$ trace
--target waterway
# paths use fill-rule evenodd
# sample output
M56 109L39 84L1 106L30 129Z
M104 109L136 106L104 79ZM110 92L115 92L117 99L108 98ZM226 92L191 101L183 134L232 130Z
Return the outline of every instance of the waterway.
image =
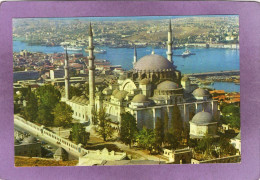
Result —
M186 57L178 56L183 53L184 49L177 49L173 51L174 54L173 59L174 63L180 71L184 74L194 73L211 72L223 71L232 70L240 70L239 61L239 50L232 49L210 48L188 48L191 52L197 54ZM134 49L130 48L117 48L101 47L97 47L108 52L104 54L95 54L96 59L105 59L110 61L112 65L121 65L124 69L129 70L132 68L133 54ZM28 46L26 43L16 40L13 43L13 52L19 52L22 50L27 50L31 52L42 52L50 54L55 53L61 53L65 50L60 46L51 47L41 46ZM228 92L233 89L237 91L240 89L240 86L233 83L226 83L220 82L214 84L213 88L217 89L222 88ZM147 47L145 48L137 48L137 53L138 59L146 55L151 54L153 47ZM155 48L154 50L155 54L158 54L166 57L166 49ZM82 51L83 55L87 56L83 49ZM70 51L68 53L74 53L76 52ZM230 86L233 88L226 88Z

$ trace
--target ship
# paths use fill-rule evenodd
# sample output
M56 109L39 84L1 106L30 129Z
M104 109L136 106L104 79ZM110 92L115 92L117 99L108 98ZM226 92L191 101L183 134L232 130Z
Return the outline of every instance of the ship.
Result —
M106 54L107 51L103 49L96 48L95 50L94 48L94 53L101 54ZM85 52L88 53L88 49L85 49Z
M191 55L195 55L195 53L191 53L189 50L185 50L182 54L182 57L186 57Z

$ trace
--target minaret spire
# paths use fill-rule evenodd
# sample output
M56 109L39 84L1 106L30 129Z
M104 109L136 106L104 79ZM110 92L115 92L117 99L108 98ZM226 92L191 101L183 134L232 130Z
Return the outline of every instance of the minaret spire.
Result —
M65 99L68 100L69 100L69 63L67 50L67 46L66 45L65 52L65 67L64 65L65 75L64 77L65 81Z
M88 49L89 53L88 60L89 66L88 64L89 74L89 99L90 103L89 108L89 118L91 125L92 123L92 112L95 107L95 101L94 97L95 93L95 70L94 61L95 57L94 54L93 37L93 33L91 23L90 21L89 30L89 44Z
M137 57L136 46L134 44L134 53L133 64L133 68L134 66L135 65L137 61Z
M173 55L172 50L172 43L173 45L172 40L172 31L171 24L171 20L169 20L169 25L168 36L167 47L168 51L166 52L167 56L167 59L172 63L173 63L172 58L172 53Z

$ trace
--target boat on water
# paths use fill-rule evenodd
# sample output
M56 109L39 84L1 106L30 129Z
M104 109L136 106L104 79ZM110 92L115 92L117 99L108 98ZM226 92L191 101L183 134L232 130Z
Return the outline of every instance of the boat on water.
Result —
M101 54L106 54L107 51L103 49L96 48L95 50L94 48L94 53ZM88 49L85 49L85 52L88 53Z
M186 57L191 55L195 55L195 53L191 53L191 51L189 51L188 49L186 50L182 53L182 57Z
M82 47L72 46L67 46L67 48L68 51L82 51ZM62 47L65 49L66 47Z

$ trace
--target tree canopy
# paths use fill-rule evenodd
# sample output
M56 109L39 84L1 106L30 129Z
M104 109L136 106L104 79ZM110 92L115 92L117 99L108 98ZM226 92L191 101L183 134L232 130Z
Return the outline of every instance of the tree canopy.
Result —
M111 138L113 134L114 130L111 125L111 119L107 118L110 116L106 113L106 109L105 108L101 108L98 112L98 125L97 132L103 139L105 141L108 139L106 138Z
M155 143L156 139L154 130L150 129L148 129L144 127L141 131L138 131L140 132L136 134L136 140L139 146L150 151L150 154L155 146Z
M26 105L23 109L22 113L21 113L25 118L27 120L33 122L35 122L37 118L38 106L38 101L36 96L34 92L32 92L30 88L28 88L28 92L26 94L25 100L27 101Z
M135 117L133 116L128 112L121 114L121 120L120 137L121 141L130 146L131 148L131 145L135 138L135 134L137 131L137 126Z
M58 126L67 127L71 125L72 121L72 116L73 112L70 106L68 105L64 102L61 102L57 104L53 111L54 117L54 126Z
M231 104L229 105L227 105L223 107L222 111L224 123L226 123L230 125L232 126L230 127L239 128L240 130L240 108L238 106Z
M89 140L90 133L86 132L85 129L84 125L79 123L75 123L74 125L73 123L72 130L71 129L70 134L69 139L73 141L77 144L82 143L80 144L86 145L88 140Z
M179 109L175 100L175 105L173 107L173 111L171 121L171 134L173 134L178 140L179 141L181 140L181 136L183 129L183 123L180 110Z
M164 140L164 122L161 118L157 117L156 123L155 125L155 129L156 141L155 141L158 152L161 148L162 144Z

